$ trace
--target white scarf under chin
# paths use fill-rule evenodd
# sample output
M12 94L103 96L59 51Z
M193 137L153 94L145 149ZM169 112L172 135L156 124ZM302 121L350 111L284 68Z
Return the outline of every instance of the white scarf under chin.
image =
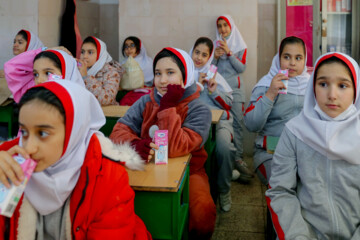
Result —
M321 109L317 103L316 102L316 106L314 108L315 111L319 114L321 119L323 120L330 121L342 121L347 119L351 116L355 114L357 110L354 104L352 104L343 112L336 117L334 118L329 116L324 112Z

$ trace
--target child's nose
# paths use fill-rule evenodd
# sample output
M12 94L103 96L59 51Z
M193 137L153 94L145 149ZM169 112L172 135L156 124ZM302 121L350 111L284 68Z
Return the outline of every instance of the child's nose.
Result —
M34 154L38 151L38 147L36 142L33 137L28 137L27 141L25 142L24 140L24 147L27 152L30 156Z
M337 98L337 90L336 88L331 86L329 89L328 95L329 99L332 99L333 100Z

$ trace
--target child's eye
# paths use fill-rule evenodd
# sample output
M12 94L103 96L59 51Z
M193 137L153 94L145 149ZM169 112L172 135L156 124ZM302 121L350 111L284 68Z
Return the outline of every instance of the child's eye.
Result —
M50 136L48 135L50 134L45 131L41 131L40 129L39 133L40 137L45 138L48 136Z
M207 54L204 54L202 55L204 59L205 58L207 57Z
M160 76L161 75L160 72L155 72L155 76Z
M302 58L300 57L296 57L296 60L300 61Z
M322 87L327 87L327 83L323 82L321 82L318 84Z
M346 84L340 84L339 87L344 89L348 87Z
M39 76L39 74L37 73L33 73L34 78L40 77Z
M89 51L89 55L92 55L94 52L93 51Z
M23 137L27 137L28 134L26 130L22 129L20 129L20 132Z
M81 54L84 54L86 52L83 50L81 50Z
M172 71L168 71L168 75L171 75L175 72Z
M284 56L284 59L289 60L291 58L288 56Z
M46 75L49 76L50 74L54 74L52 72L48 71L46 71Z

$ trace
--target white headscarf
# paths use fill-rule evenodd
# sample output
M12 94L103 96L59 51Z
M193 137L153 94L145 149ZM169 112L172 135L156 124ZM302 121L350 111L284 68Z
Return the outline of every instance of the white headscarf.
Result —
M38 36L33 33L30 31L23 29L19 31L23 31L26 32L27 36L27 45L25 49L25 51L38 49L44 47L44 45L38 37Z
M219 40L223 41L223 39L220 34L217 27L217 24L220 19L222 19L226 21L230 27L231 31L230 35L226 38L226 41L228 46L230 50L234 53L240 52L242 50L247 48L247 46L241 34L230 15L222 15L217 18L216 23L216 39L214 42L214 46L216 46L216 41ZM226 58L225 54L220 57L222 58Z
M105 117L99 103L92 93L75 83L64 80L46 82L34 87L44 87L54 93L60 100L64 107L66 119L65 128L65 138L63 154L59 160L53 165L41 172L37 172L32 175L25 190L25 195L38 212L42 215L47 215L61 208L75 187L80 175L80 170L84 161L90 139L94 133L102 135L98 130L105 124Z
M185 70L185 72L184 87L185 89L192 85L195 81L194 77L195 71L195 69L193 61L190 55L183 50L177 48L167 47L168 48L163 48L175 54L180 60L184 66Z
M310 76L307 71L306 62L306 46L305 48L305 52L304 61L305 63L304 68L301 74L295 77L290 78L288 84L287 91L292 94L299 95L305 95L305 93ZM255 86L252 91L254 91L256 88L261 86L270 87L273 77L278 74L280 69L280 60L279 51L274 57L272 61L272 64L268 73L268 74L262 77ZM251 99L251 101L255 101L257 99ZM279 49L280 51L280 46Z
M139 54L133 59L136 60L139 64L141 69L142 69L144 76L144 82L147 83L152 82L154 78L153 69L152 70L153 63L153 59L147 55L146 49L144 45L142 43L140 39L139 38L140 44L140 50ZM125 57L124 61L121 63L123 64L127 61L128 57Z
M358 85L359 81L359 67L355 60L344 54L336 52L337 53L328 53L319 57L315 64L314 72L311 77L306 91L303 110L298 116L289 121L286 125L293 134L303 142L331 160L344 160L352 164L360 164L359 152L360 140L360 110L359 89ZM335 118L331 118L321 111L317 104L314 92L314 74L319 64L330 57L335 57L343 61L350 69L353 76L356 95L354 104L350 105L348 109Z
M95 37L91 36L95 41L96 42L97 54L97 60L94 64L87 72L88 75L94 76L104 67L105 63L112 61L112 57L110 55L107 51L107 48L105 43L99 39Z
M79 70L77 66L77 62L75 58L71 56L67 53L61 50L45 50L56 54L61 63L62 73L62 78L65 79L69 80L78 84L84 87L85 87L85 85L83 79Z
M232 89L225 79L222 76L219 72L217 72L215 78L216 81L218 85L219 90L225 92L231 93L232 91ZM210 68L210 66L214 56L214 51L213 51L210 56L208 60L205 64L205 65L200 68L197 68L194 64L195 68L195 81L198 82L199 77L199 73L207 73ZM188 55L192 56L193 52L193 48L192 47Z

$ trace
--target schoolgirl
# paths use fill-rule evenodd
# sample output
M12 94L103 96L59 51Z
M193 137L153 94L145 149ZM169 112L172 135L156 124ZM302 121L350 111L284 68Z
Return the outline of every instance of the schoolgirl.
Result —
M304 102L304 107L301 113L286 124L278 144L273 158L269 188L266 193L268 205L272 214L272 219L279 239L360 239L360 210L359 205L360 197L359 193L360 179L359 142L360 137L359 126L360 105L359 96L359 68L355 60L345 54L334 52L320 56L316 62L314 72L310 79L306 92Z
M207 73L210 68L211 61L213 57L213 43L208 37L202 37L197 39L189 54L191 55L195 65L195 78L198 84L202 89L200 95L200 99L212 109L218 109L225 110L219 122L216 126L216 156L219 169L218 174L217 183L220 200L220 206L223 211L229 211L231 207L231 193L230 191L233 165L236 150L232 141L233 131L233 118L230 112L232 101L231 88L223 77L218 72L213 78L209 79ZM252 176L252 173L249 169L249 175Z
M121 63L123 64L126 62L129 56L133 57L139 64L141 69L142 69L144 76L144 82L145 86L151 87L153 86L153 82L154 76L152 69L153 59L147 55L147 53L145 47L142 43L140 39L134 36L128 36L124 41L122 47L122 53L125 58L125 60Z
M153 66L155 87L150 94L139 99L127 112L124 117L119 119L112 132L110 137L115 143L126 142L130 142L140 154L144 160L150 160L155 152L150 148L157 147L152 141L149 130L157 127L161 130L168 129L169 148L168 146L169 157L176 157L191 153L190 168L189 213L189 233L191 239L210 239L215 226L216 214L216 207L211 197L208 179L204 168L204 164L207 158L207 154L204 148L204 144L207 139L211 122L211 113L208 107L198 99L200 94L200 89L194 81L194 64L190 56L182 50L168 47L163 49L156 55Z
M114 61L110 55L107 51L106 44L98 38L92 36L88 36L84 41L82 45L80 60L79 59L80 64L79 69L84 80L86 88L95 95L101 105L118 105L118 102L116 101L116 97L119 87L120 81L122 76L123 70L118 62Z
M46 81L50 79L67 79L75 82L82 86L85 86L80 73L77 67L77 62L72 56L68 54L68 50L63 47L57 47L43 51L41 48L34 50L30 50L19 55L13 58L4 64L6 79L8 86L14 97L15 102L18 102L24 93L31 87L35 85Z
M213 42L216 47L214 53L214 58L211 63L214 64L218 67L218 71L226 80L232 89L233 103L231 110L234 117L233 125L234 131L234 143L237 150L236 153L235 169L242 174L247 174L247 164L242 160L243 156L243 128L241 124L243 117L244 105L245 99L244 80L241 74L245 71L246 66L247 46L233 20L230 15L220 15L216 21L216 40Z
M20 54L29 50L33 50L44 47L44 45L38 37L38 36L34 34L30 31L22 29L17 34L14 39L13 44L13 55L16 56ZM4 70L0 70L0 77L5 77L4 72Z
M244 119L245 125L249 131L258 132L254 145L254 168L259 178L263 184L267 185L271 174L271 162L276 145L286 123L292 118L298 115L302 109L304 96L309 77L305 64L306 60L306 51L305 44L302 39L293 36L283 39L280 45L278 53L274 56L270 70L254 87L249 105L245 112ZM288 81L287 94L279 94L279 89L285 89L284 80ZM279 72L280 69L288 71L288 76Z
M134 193L128 182L128 177L124 166L134 169L142 169L142 161L139 156L129 145L115 146L97 130L105 123L105 118L98 102L94 96L82 86L66 80L46 82L38 85L25 93L20 102L19 122L21 130L21 137L0 145L0 169L1 181L5 186L9 186L8 179L17 186L23 180L24 176L19 164L13 159L13 155L19 154L26 158L32 158L37 164L35 171L28 182L23 195L11 218L0 217L0 225L1 239L57 239L151 239L144 224L134 213Z

